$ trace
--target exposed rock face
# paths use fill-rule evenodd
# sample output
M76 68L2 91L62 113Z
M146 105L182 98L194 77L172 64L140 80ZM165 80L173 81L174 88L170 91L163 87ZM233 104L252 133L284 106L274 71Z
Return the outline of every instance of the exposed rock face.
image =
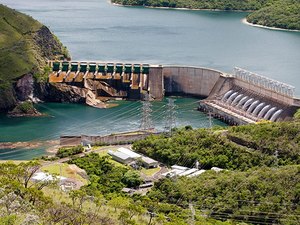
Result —
M90 90L88 90L86 94L86 104L93 107L100 108L105 108L108 106L105 103L96 98L95 94Z
M60 102L81 103L85 103L87 89L60 83L37 83L36 86L35 91L35 95L44 101L55 102Z
M40 67L45 65L46 60L53 59L54 59L56 55L61 55L65 58L70 58L68 53L66 49L60 42L51 32L46 26L42 26L38 31L34 33L33 38L34 43L37 47L36 51L38 52L38 57L36 57L37 60Z
M39 99L43 101L52 102L57 102L80 103L85 103L93 107L102 108L106 108L106 104L96 98L95 94L90 90L86 88L82 88L75 86L68 85L63 83L37 83L35 89L35 96L38 96Z
M65 57L69 57L66 50L59 41L50 31L46 26L42 26L39 30L32 34L33 38L30 44L34 50L34 54L33 55L35 59L36 65L31 71L17 79L13 81L2 81L0 78L0 112L6 112L16 107L19 101L31 100L34 90L35 85L34 84L33 74L40 70L45 66L48 59L53 59L55 55L60 54ZM73 95L69 97L63 94L62 97L59 97L58 89L56 93L53 93L54 90L50 88L49 95L50 93L49 99L54 99L54 101L67 102L71 100L70 102L85 102L82 98L77 97L83 94L77 95L80 91L74 90L69 92ZM65 88L62 92L66 92ZM37 95L38 99L41 96ZM42 98L46 96L42 96Z
M13 109L17 103L16 94L14 88L11 86L9 86L5 88L1 88L0 86L0 112L3 111L5 111ZM0 84L1 86L1 82L0 80Z
M33 93L33 88L34 80L32 74L27 74L24 76L16 82L15 89L16 95L18 100L23 101L24 101L28 100L29 96Z

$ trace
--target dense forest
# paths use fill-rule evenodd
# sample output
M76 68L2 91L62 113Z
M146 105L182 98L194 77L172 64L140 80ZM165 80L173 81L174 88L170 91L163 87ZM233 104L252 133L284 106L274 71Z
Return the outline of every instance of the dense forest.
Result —
M247 21L254 24L264 25L264 26L281 28L286 29L293 29L300 30L300 2L297 0L112 0L113 4L114 3L125 5L156 7L184 8L193 9L223 10L231 10L254 11L249 14L247 18Z
M40 169L41 164L36 161L16 163L0 163L0 224L151 224L182 225L186 224L207 225L268 224L295 225L300 223L300 153L300 111L297 111L294 121L277 123L264 122L259 124L230 127L226 128L218 127L211 129L193 129L189 126L173 130L172 135L163 134L135 142L133 146L135 150L158 160L168 165L176 164L185 166L193 167L196 160L200 162L200 168L209 170L196 177L166 177L155 182L154 187L145 195L136 194L130 195L122 192L122 188L136 188L143 182L138 171L130 167L114 163L110 157L93 152L80 157L75 155L71 157L70 164L75 164L86 171L89 181L78 190L63 192L59 189L58 180L42 182L33 182L31 178L35 172ZM226 170L216 172L208 169L214 166L220 167ZM58 153L70 155L64 149ZM81 148L77 147L73 149L81 153Z
M203 129L192 130L189 128L179 129L174 132L172 137L168 137L163 134L159 136L151 136L143 140L134 143L133 148L137 151L154 158L168 165L178 164L184 166L192 167L197 159L202 169L209 169L214 166L232 170L236 169L241 170L246 170L250 168L261 166L289 165L300 164L300 121L294 121L296 122L266 123L258 125L252 125L231 127L224 131L222 128L213 130Z
M259 124L231 127L225 130L221 128L193 130L189 127L174 130L172 136L165 135L151 136L134 144L134 150L146 154L169 165L176 164L191 167L195 167L195 161L200 162L200 169L209 169L214 166L226 169L221 172L208 171L196 177L175 177L163 179L156 183L154 188L148 193L148 197L154 200L187 208L192 205L202 215L207 215L211 218L222 220L242 221L251 224L300 224L300 218L299 196L300 171L300 110L295 115L295 119L291 122L271 123L267 122Z
M177 179L165 179L158 182L148 195L150 198L160 202L179 205L186 208L191 204L203 214L209 215L210 217L221 220L226 220L231 219L237 222L242 221L251 224L272 224L293 225L300 224L300 209L299 205L300 195L300 165L295 166L286 166L274 168L269 168L265 167L253 169L246 172L238 172L226 171L217 173L213 171L206 172L200 176L192 178L181 177Z
M74 164L86 171L89 181L87 185L83 186L78 190L63 192L59 189L58 180L43 182L33 182L29 179L40 168L41 164L35 161L16 164L10 163L0 163L0 224L151 224L182 225L186 224L207 225L270 224L295 225L300 223L300 167L299 163L300 143L300 110L292 122L271 123L267 122L254 125L248 125L225 128L218 127L211 129L193 129L189 126L173 130L172 135L151 136L134 144L134 149L159 160L168 165L176 164L192 167L197 159L200 163L200 167L208 170L197 177L179 177L163 178L157 181L151 191L144 195L137 194L129 195L121 191L124 188L133 188L138 186L143 182L137 170L130 167L114 163L110 157L93 152L81 157L73 156L69 163ZM209 170L212 166L217 166L226 170L217 172Z
M296 30L300 30L300 1L298 0L293 0L285 1L279 0L281 1L277 1L270 5L261 9L250 14L247 18L248 21L254 24L262 25L270 27L274 27L286 29Z

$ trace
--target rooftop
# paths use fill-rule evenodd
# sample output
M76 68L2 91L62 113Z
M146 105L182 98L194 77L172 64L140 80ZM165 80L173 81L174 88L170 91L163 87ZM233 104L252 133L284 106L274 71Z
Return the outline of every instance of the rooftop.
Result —
M122 147L121 147L117 149L117 152L119 152L127 155L132 158L138 158L142 157L141 155L134 152L126 148Z
M151 158L147 157L142 157L142 161L143 161L148 164L158 163L159 162Z
M125 160L132 158L128 155L124 153L117 151L113 152L115 151L108 151L108 154L112 156L114 156L120 159Z

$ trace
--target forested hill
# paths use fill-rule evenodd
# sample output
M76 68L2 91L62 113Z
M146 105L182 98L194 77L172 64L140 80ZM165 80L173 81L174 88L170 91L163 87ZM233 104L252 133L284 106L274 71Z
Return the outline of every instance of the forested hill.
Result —
M179 164L177 165L192 167L197 159L203 169L209 169L213 167L219 167L230 170L239 170L244 171L256 167L268 167L292 165L300 165L300 120L296 120L292 122L268 123L231 127L226 130L219 130L211 131L207 129L198 129L192 130L188 128L176 130L170 139L162 135L154 136L150 136L143 140L135 142L133 146L135 150L158 160L168 165Z
M266 7L264 7L259 10L252 13L247 17L247 21L252 23L255 24L262 25L270 27L274 27L286 29L296 30L300 30L300 1L298 0L280 0Z
M147 196L155 201L179 206L183 208L189 208L192 204L198 215L205 215L209 218L225 221L231 221L236 224L296 225L300 224L300 210L299 206L300 194L300 110L295 115L295 120L290 122L270 123L268 122L257 124L225 128L205 129L198 129L194 130L188 126L182 129L174 129L172 135L149 136L145 140L141 140L134 143L133 148L137 151L170 165L175 164L191 168L195 166L195 162L199 161L199 169L206 169L204 173L198 176L191 177L175 176L163 179L155 183L154 187ZM209 170L213 167L220 167L224 169L221 173Z
M18 80L26 75L30 74L32 80L32 74L40 72L46 64L47 59L53 59L55 55L59 55L61 54L67 56L68 54L65 49L55 36L50 31L47 27L32 18L31 17L0 4L0 111L5 111L14 107L19 99L20 100L26 99L26 95L30 94L31 86L19 86L18 90L15 88ZM28 78L26 82L20 82L23 83L31 83L30 78Z
M287 29L300 30L300 0L112 0L113 3L125 5L145 6L158 7L182 8L197 9L220 10L231 10L254 11L247 16L247 21L251 23L272 27Z

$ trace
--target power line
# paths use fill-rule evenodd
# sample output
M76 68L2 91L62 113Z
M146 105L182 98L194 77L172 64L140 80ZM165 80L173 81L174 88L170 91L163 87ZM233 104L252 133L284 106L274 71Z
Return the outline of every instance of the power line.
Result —
M172 132L172 129L176 127L176 113L177 115L176 109L175 100L171 98L168 98L168 101L166 113L166 124L165 128L166 132L168 132L171 136Z
M149 100L149 94L146 94L145 97L145 101L142 102L141 122L140 129L143 130L149 130L149 129L153 128L153 125L151 117L152 109L152 105Z

